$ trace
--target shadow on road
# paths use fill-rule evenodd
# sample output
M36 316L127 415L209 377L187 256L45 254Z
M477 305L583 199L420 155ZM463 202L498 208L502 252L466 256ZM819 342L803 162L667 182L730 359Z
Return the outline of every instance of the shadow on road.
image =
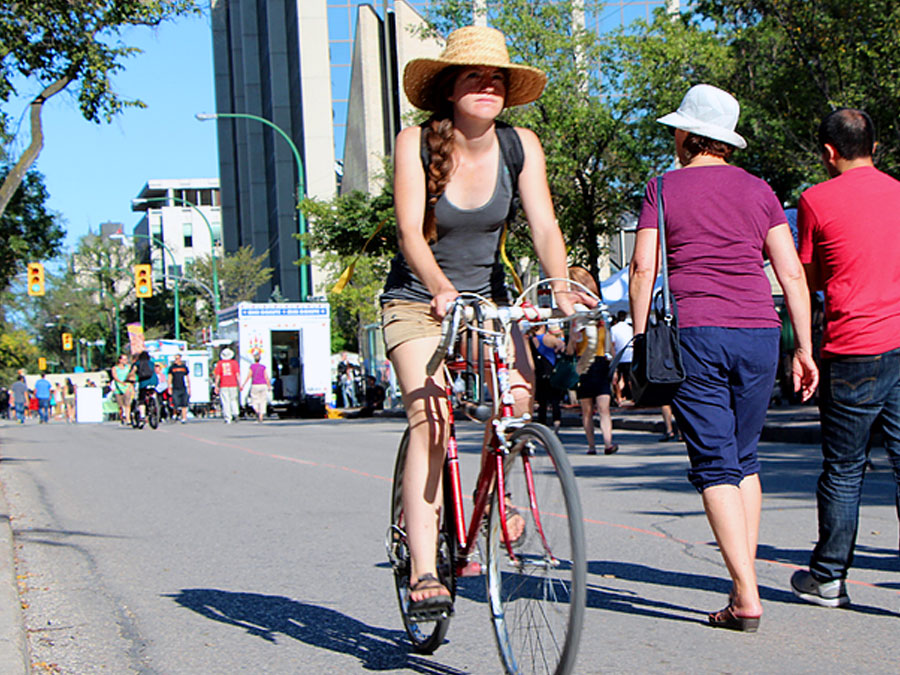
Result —
M403 631L373 627L332 609L301 602L280 596L197 588L183 589L177 594L164 596L206 618L244 629L248 633L275 644L278 633L312 646L355 657L365 670L382 671L403 669L428 675L462 675L462 671L410 653Z

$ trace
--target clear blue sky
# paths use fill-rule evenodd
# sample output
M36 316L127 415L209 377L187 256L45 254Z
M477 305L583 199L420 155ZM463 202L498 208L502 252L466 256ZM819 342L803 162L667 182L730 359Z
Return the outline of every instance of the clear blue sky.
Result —
M62 92L48 102L44 111L45 145L34 167L43 174L50 195L49 208L61 214L67 231L66 246L73 246L81 236L107 221L123 222L128 233L139 218L130 209L130 201L150 179L218 177L216 122L199 122L193 117L196 112L215 112L211 38L209 16L179 19L155 29L132 29L123 35L124 43L142 48L145 52L124 60L125 69L114 78L115 89L127 98L139 98L147 104L147 109L128 109L110 123L93 124L82 118L74 93ZM22 119L13 152L19 152L30 141L25 101L3 106L15 123Z

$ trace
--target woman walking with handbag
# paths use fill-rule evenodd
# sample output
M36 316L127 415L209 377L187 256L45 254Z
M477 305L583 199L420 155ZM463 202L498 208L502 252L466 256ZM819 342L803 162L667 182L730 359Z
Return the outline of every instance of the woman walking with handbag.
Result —
M784 211L770 188L761 180L727 163L735 148L746 148L746 141L734 131L739 115L739 103L727 93L709 85L698 85L688 90L678 110L657 120L673 129L677 156L683 168L665 173L661 195L671 295L675 298L685 378L671 402L690 457L689 479L702 496L704 508L733 583L727 607L707 617L712 626L755 632L762 613L754 566L762 501L757 448L777 367L780 323L773 304L770 284L763 269L763 252L767 254L782 288L797 340L793 364L794 387L808 400L817 386L818 373L812 357L809 294ZM647 185L630 272L629 290L635 335L646 332L659 256L657 181Z

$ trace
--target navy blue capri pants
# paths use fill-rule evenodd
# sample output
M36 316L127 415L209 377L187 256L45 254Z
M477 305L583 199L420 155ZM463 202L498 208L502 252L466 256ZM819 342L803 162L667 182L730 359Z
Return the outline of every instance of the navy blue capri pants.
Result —
M778 359L780 328L764 328L690 327L681 329L680 339L686 376L673 401L673 410L686 443L691 464L687 477L699 492L716 485L738 485L746 477L758 473L760 469L757 447L773 388Z

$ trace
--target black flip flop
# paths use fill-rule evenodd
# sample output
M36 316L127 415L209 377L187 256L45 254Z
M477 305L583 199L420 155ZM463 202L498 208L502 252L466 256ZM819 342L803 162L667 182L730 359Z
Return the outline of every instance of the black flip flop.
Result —
M761 617L742 617L735 614L731 605L730 605L719 611L708 614L708 622L710 626L745 632L757 632Z

